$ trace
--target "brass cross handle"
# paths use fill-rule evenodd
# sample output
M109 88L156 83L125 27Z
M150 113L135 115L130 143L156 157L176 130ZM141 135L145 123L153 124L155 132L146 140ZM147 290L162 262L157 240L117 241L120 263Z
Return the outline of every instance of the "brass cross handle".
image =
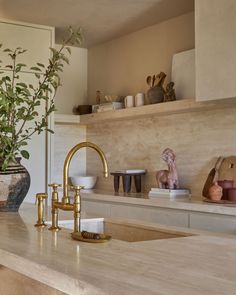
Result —
M61 184L53 183L51 184L48 185L48 186L53 188L53 191L56 192L57 192L58 187L62 187L62 185Z
M80 192L81 189L84 189L84 186L77 185L79 186L75 185L70 187L72 188L71 189L75 191L76 195Z

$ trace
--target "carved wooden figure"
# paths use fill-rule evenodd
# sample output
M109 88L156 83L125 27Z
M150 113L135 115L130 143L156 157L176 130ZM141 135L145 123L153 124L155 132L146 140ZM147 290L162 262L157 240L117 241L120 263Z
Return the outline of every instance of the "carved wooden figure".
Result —
M176 99L175 91L174 86L174 82L171 82L167 84L166 89L164 96L164 100L165 102L170 101L175 101Z
M176 165L175 161L176 157L174 153L170 148L166 148L163 152L162 155L162 159L167 163L168 169L169 170L163 170L157 171L156 176L157 184L159 188L166 189L178 189L179 187L178 175L177 172Z

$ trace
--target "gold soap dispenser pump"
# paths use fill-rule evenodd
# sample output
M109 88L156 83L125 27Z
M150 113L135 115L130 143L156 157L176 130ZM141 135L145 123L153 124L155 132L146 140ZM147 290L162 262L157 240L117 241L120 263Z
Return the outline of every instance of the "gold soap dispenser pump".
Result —
M40 227L42 228L47 226L47 225L44 220L44 213L45 205L44 203L47 198L48 197L46 193L37 193L36 196L36 203L38 207L38 219L35 225L35 227Z

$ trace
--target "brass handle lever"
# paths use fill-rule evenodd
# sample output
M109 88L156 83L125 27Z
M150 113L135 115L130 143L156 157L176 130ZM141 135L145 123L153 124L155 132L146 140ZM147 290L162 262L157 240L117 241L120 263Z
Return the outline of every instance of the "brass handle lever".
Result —
M80 192L81 189L84 189L84 186L76 185L72 185L74 186L70 186L71 189L75 191L76 195Z
M62 185L61 184L53 183L51 184L49 184L48 187L52 187L54 192L57 192L58 187L62 187Z
M80 221L81 203L80 190L84 188L84 186L83 186L77 185L79 186L71 186L71 189L75 191L74 202L74 206L73 204L74 210L74 233L79 232L80 232L81 228Z
M56 204L59 200L58 199L58 187L59 187L63 186L60 184L54 183L47 185L53 189L52 193L51 202L51 206L52 220L52 224L49 230L53 231L57 231L61 229L58 225L58 210L59 209L55 208L55 202Z

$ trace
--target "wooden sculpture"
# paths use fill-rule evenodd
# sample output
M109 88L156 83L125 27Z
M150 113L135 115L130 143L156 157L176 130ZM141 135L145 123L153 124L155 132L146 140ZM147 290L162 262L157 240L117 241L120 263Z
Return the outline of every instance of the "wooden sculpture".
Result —
M174 101L176 100L176 96L174 86L174 82L171 82L167 84L164 96L164 102L170 101Z
M157 171L156 176L157 184L159 188L166 189L179 189L179 184L178 177L175 160L176 158L175 153L170 148L166 148L163 152L162 155L162 159L167 163L168 169L169 170L163 170Z

